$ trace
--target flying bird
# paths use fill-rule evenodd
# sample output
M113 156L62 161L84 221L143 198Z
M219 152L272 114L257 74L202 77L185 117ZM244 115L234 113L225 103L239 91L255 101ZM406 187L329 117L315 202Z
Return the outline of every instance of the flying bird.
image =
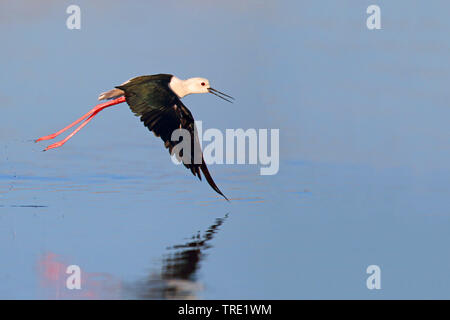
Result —
M212 88L208 80L204 78L193 78L182 80L170 74L158 74L135 77L109 91L99 94L98 100L110 100L97 105L87 113L66 127L55 133L35 140L35 142L52 139L84 120L85 121L64 139L48 146L44 151L62 146L98 114L101 110L126 101L134 115L138 116L145 126L164 141L164 146L179 159L183 159L183 165L201 180L201 172L202 172L210 186L219 194L228 200L215 183L209 172L203 157L198 139L195 130L194 118L188 108L181 102L181 98L193 93L211 93L231 103L234 98L230 96ZM189 161L184 161L182 149L177 153L174 149L182 140L172 141L171 136L175 129L185 129L190 133L191 155L185 157Z

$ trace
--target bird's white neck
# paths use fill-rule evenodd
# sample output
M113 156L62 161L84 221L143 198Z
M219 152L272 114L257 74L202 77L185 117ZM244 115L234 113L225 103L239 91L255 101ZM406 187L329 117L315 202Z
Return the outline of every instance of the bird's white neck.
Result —
M175 76L173 76L170 81L169 86L174 93L180 98L182 98L189 94L193 93L191 91L190 93L186 85L186 80L182 80L178 78Z

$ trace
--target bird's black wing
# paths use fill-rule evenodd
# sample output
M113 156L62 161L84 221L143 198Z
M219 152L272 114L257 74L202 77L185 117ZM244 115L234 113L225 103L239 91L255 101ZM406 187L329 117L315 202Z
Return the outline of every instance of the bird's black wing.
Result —
M164 145L169 151L171 155L179 150L174 150L175 146L182 142L182 137L177 141L172 141L172 133L177 129L184 129L189 132L191 141L191 154L183 164L187 168L196 176L201 180L201 171L209 184L216 192L228 200L224 194L219 189L211 176L204 160L196 132L194 119L190 111L172 91L168 85L168 81L149 79L141 79L144 77L134 78L140 80L138 84L133 84L133 79L127 84L117 87L118 88L125 91L125 98L131 109L141 120L147 128L164 141ZM183 158L183 149L174 155L181 161Z
M176 102L178 98L169 87L169 85L172 75L166 74L160 74L156 75L140 76L129 80L120 86L115 87L124 91L126 100L131 109L135 114L137 116L141 116L149 111L169 106Z

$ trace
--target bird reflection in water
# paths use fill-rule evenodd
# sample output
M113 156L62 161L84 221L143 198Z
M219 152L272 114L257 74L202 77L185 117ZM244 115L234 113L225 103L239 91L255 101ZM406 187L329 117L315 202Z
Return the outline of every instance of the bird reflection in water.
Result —
M214 224L209 227L203 234L199 232L191 237L187 243L173 246L167 248L168 254L163 258L162 265L162 269L160 274L151 274L148 279L142 282L132 289L139 298L148 299L196 299L198 292L202 290L202 285L198 282L197 275L200 266L200 262L205 258L206 254L205 252L212 247L210 243L219 230L219 227L224 223L228 216L228 213L222 218L217 218Z

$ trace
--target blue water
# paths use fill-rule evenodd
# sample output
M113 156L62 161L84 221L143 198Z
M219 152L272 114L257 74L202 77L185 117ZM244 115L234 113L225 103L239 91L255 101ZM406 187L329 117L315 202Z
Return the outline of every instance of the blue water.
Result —
M366 28L366 7L375 1L227 1L221 4L207 1L131 1L112 4L108 1L78 1L82 14L81 30L68 30L65 26L67 2L7 1L0 3L0 32L2 40L0 83L0 299L127 299L131 298L274 299L330 298L335 299L450 298L450 259L447 253L450 240L450 158L449 137L450 23L447 16L450 5L445 1L376 1L381 8L382 29L370 31ZM237 97L233 106L211 95L191 95L183 100L204 128L280 128L280 171L274 176L260 176L258 165L209 165L210 171L219 187L232 201L228 204L181 166L174 166L160 140L155 138L123 104L105 110L62 148L41 152L48 142L34 143L33 139L50 134L76 119L97 103L96 95L136 75L161 73L173 73L182 78L206 76L215 88ZM81 267L82 290L69 290L65 286L69 264ZM381 269L381 290L367 290L367 266L378 265Z

